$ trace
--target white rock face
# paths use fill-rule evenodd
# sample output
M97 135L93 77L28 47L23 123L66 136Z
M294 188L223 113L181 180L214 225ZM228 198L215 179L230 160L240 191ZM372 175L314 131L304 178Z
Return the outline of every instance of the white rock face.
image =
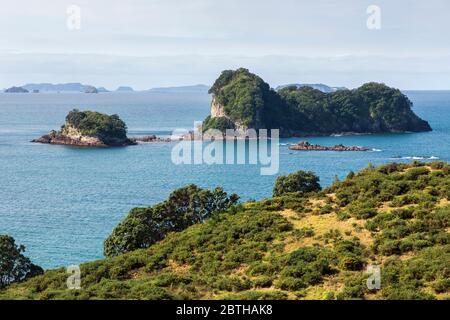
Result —
M234 123L236 130L241 131L245 131L249 128L238 121L234 121L230 119L230 117L226 115L223 106L218 102L216 97L213 96L212 102L211 105L211 118L225 118L229 119Z
M211 105L211 117L214 118L218 118L223 117L228 118L226 115L222 105L217 101L216 97L213 97Z
M103 144L103 143L99 138L82 135L78 130L66 122L62 131L62 134L67 137L73 140L78 141L82 143L90 144L94 145L99 144Z

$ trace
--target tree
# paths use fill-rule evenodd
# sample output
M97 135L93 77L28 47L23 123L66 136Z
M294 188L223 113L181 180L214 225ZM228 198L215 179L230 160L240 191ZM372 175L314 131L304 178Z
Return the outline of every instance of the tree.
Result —
M43 269L40 267L32 263L29 258L25 257L22 253L26 251L24 245L17 246L13 237L6 235L0 235L0 290L12 283L25 280L31 277L38 275L43 274Z
M319 178L312 172L298 171L298 172L290 174L287 176L281 176L277 178L273 191L273 196L278 197L288 193L299 192L304 193L321 191L321 187L319 183Z
M202 222L209 217L213 212L222 211L237 203L239 198L235 193L229 196L220 187L212 191L199 188L195 185L189 185L172 192L167 200L152 207L146 208L136 208L132 209L127 217L115 228L110 236L105 240L104 247L104 253L106 257L116 256L134 250L141 248L146 248L165 237L168 232L181 231L194 224Z

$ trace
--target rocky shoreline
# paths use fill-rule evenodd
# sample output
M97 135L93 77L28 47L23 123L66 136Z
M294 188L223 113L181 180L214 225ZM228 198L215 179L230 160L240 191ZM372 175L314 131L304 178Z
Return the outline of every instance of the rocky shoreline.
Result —
M34 139L30 142L37 143L48 144L65 145L83 147L119 147L132 145L136 145L137 143L131 139L120 140L118 139L115 141L109 141L107 145L97 137L90 137L86 136L72 137L55 132L52 132L47 135L41 136L40 138Z
M346 151L356 151L361 152L370 151L371 149L365 147L353 146L348 147L341 144L336 145L331 147L318 145L317 144L313 145L306 141L302 141L295 145L289 147L290 150L305 151L337 151L341 152Z
M57 132L52 132L47 135L41 136L40 138L34 139L30 142L37 143L48 144L65 145L81 147L117 147L137 145L139 143L169 142L174 141L170 138L165 138L154 135L147 136L131 137L125 140L110 141L107 145L99 139L95 137L81 136L73 138L66 135L63 135Z

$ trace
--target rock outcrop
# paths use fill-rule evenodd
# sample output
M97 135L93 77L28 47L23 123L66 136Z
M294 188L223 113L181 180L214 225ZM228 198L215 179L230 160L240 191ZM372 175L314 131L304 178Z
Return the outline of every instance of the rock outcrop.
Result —
M290 150L307 151L361 151L370 151L371 149L364 147L352 146L350 147L339 144L332 147L322 146L317 144L313 145L306 141L302 141L297 144L298 145L290 146L289 148Z
M171 138L167 138L159 137L155 135L150 135L150 136L132 137L131 136L130 140L137 143L140 142L144 143L159 142L171 142L172 140Z

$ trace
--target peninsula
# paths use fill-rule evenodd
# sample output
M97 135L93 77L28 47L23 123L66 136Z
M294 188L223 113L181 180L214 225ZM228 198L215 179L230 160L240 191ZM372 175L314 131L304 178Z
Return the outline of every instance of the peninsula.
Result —
M307 86L292 86L284 87L277 91L273 90L263 79L243 68L223 71L209 91L212 95L211 114L204 121L202 130L215 129L223 131L227 129L245 130L250 129L280 129L280 137L323 136L337 134L400 133L405 132L420 132L432 130L428 122L418 117L412 110L412 103L401 91L379 83L368 83L356 89L350 90L345 89L327 93Z
M51 131L50 133L32 141L32 142L41 143L67 145L86 147L100 147L123 146L133 145L137 143L126 136L127 130L126 124L120 119L118 115L107 115L102 113L90 111L80 111L76 109L70 112L66 117L66 121L59 131Z

